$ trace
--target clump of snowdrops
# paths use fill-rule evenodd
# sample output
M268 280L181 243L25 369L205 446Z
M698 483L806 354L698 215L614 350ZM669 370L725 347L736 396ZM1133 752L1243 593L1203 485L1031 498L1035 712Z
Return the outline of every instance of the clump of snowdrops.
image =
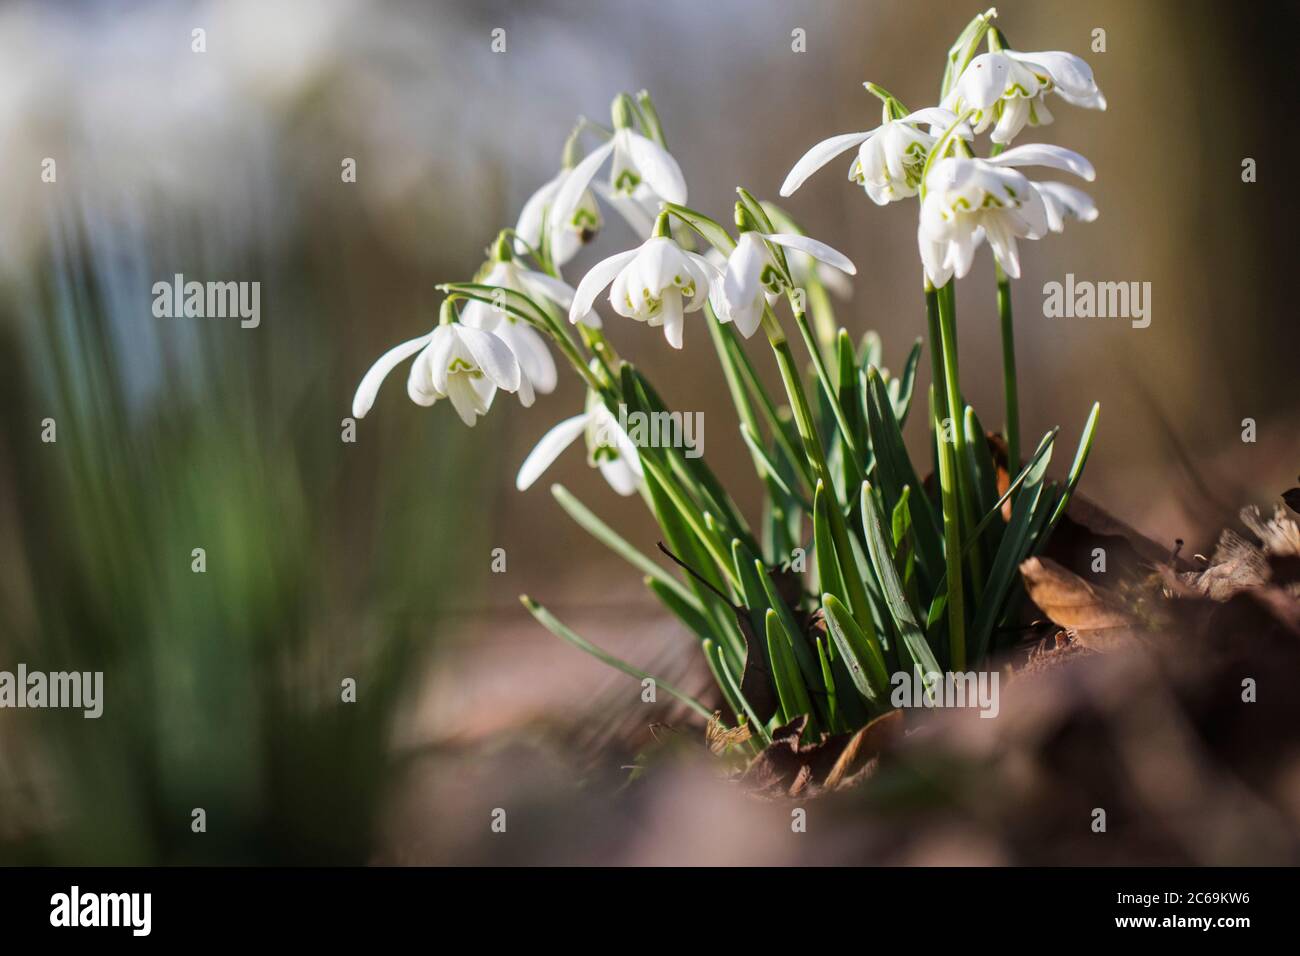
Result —
M488 412L498 390L515 394L526 408L558 382L555 354L586 384L586 406L548 431L521 466L516 485L525 491L566 448L583 438L589 460L618 495L640 495L656 519L675 571L625 539L562 486L551 487L556 501L591 535L643 573L648 587L696 637L729 711L722 719L765 743L776 727L806 715L805 734L848 732L891 709L891 678L918 673L929 690L946 674L984 667L1019 614L1021 562L1042 550L1080 481L1098 417L1095 405L1063 483L1046 477L1057 434L1054 428L1022 457L1010 285L1021 274L1018 243L1061 231L1067 218L1090 221L1098 214L1090 197L1070 184L1030 180L1021 169L1046 166L1091 181L1094 169L1078 152L1042 144L1011 145L1026 129L1052 122L1048 100L1104 110L1105 102L1085 61L1064 52L1023 53L1010 48L990 10L971 21L949 51L937 106L912 111L874 82L864 85L883 105L880 125L820 141L795 163L779 192L789 198L817 169L854 150L848 176L877 206L916 198L924 310L933 382L926 411L934 462L912 463L901 435L914 406L920 339L896 375L882 368L880 339L869 333L858 345L834 320L830 296L857 270L843 254L803 234L786 212L738 187L733 231L687 205L687 185L648 93L616 97L610 129L583 119L564 143L562 170L528 200L515 227L502 230L475 281L447 283L438 326L382 355L360 383L352 410L359 419L370 409L383 378L410 357L407 393L420 406L447 400L468 426ZM613 314L661 328L670 347L683 349L688 325L709 335L765 498L762 516L751 524L698 450L637 443L622 423L670 413L653 384L606 339L594 304L606 287ZM1005 469L1001 494L993 442L964 398L958 364L956 288L985 242L993 254L1003 355ZM611 209L645 237L641 244L598 262L573 288L561 268L597 234ZM649 677L576 634L526 595L522 603L550 631L632 676ZM761 332L779 371L784 394L771 394L741 342ZM711 710L661 681L658 686L707 718ZM973 310L966 328L981 330L985 310ZM988 132L990 148L977 156L979 137ZM938 478L929 489L920 478L933 468Z

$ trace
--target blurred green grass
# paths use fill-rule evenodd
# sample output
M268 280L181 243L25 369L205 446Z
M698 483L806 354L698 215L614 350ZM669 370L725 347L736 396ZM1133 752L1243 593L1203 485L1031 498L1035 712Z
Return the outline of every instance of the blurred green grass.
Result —
M486 529L446 486L471 486L492 446L434 413L393 416L386 426L367 420L354 445L340 440L357 364L338 354L349 298L307 281L322 274L319 264L269 253L239 262L214 251L197 223L148 239L104 239L105 222L72 215L52 231L51 247L26 288L4 290L0 368L0 487L5 508L0 593L0 669L104 671L104 714L94 721L76 711L0 710L0 863L38 864L255 863L359 863L368 859L374 825L391 781L390 737L433 642L432 620L444 596L472 586L462 555ZM193 278L262 280L263 324L246 331L234 320L152 318L147 289L180 261ZM341 703L341 680L357 679L357 703ZM41 443L41 421L56 419L57 443ZM191 810L206 810L207 833L191 832ZM191 570L192 549L206 550L206 573Z

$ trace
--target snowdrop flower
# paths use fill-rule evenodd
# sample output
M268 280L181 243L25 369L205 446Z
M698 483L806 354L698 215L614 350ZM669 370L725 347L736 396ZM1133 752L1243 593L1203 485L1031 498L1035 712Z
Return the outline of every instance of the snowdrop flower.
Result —
M466 326L494 333L505 342L517 359L522 373L518 392L522 406L528 407L533 404L536 393L549 394L557 386L557 368L544 338L528 324L503 308L472 299L462 308L460 320ZM529 269L513 256L508 236L502 234L495 245L492 258L477 282L506 289L565 310L571 305L574 291L567 283L537 271Z
M802 235L781 233L766 234L751 230L742 232L735 248L728 259L721 287L721 296L713 298L714 310L721 322L735 321L737 329L747 338L753 335L761 323L765 306L775 302L777 297L793 279L784 275L772 255L768 242L798 251L850 275L857 273L854 264L845 256L826 244Z
M998 262L1012 279L1020 276L1017 238L1038 239L1061 222L1061 214L1067 211L1085 220L1096 217L1096 209L1084 194L1059 184L1034 184L1013 167L1039 165L1066 170L1090 181L1096 177L1091 164L1078 153L1056 146L1032 144L1016 147L990 159L951 157L935 161L926 176L918 232L918 244L929 282L940 287L953 277L962 278L969 270L975 249L986 238Z
M895 119L890 117L890 104L886 102L883 125L869 131L837 135L813 146L792 168L779 191L784 198L792 195L810 175L847 150L858 147L858 154L849 168L848 178L863 187L872 201L879 205L916 195L927 156L938 138L937 132L923 131L920 126L942 129L956 122L957 116L949 110L938 108L922 109ZM956 133L967 139L973 138L970 129L963 124Z
M522 464L516 480L516 489L523 491L530 487L564 450L583 434L586 439L589 464L599 468L604 478L614 491L623 496L633 495L644 478L636 446L607 407L593 394L589 394L586 412L560 422L544 435Z
M536 250L541 250L544 227L550 243L551 260L558 267L570 261L580 248L594 237L601 227L602 221L595 199L590 190L583 190L573 210L564 218L552 218L551 214L555 207L555 200L563 183L571 171L565 168L537 190L527 201L522 209L515 230L520 240Z
M479 416L486 414L498 388L512 393L520 388L522 376L519 364L506 342L494 333L470 327L451 320L454 309L450 302L444 302L442 323L431 333L398 345L381 356L365 374L353 399L352 414L357 419L363 418L372 407L382 382L395 367L410 356L415 355L407 383L408 396L418 405L429 406L447 397L464 423L472 428Z
M1002 49L976 56L967 66L943 103L944 107L960 114L971 109L975 132L983 132L997 119L991 138L995 143L1008 144L1027 125L1048 125L1054 120L1045 102L1047 92L1054 92L1067 102L1077 106L1105 110L1106 102L1095 81L1091 68L1077 55L1056 51L1025 53Z
M667 214L661 214L654 226L654 235L639 247L608 258L594 266L578 285L570 311L570 322L577 322L590 312L596 296L607 286L612 286L609 298L612 306L620 315L663 328L666 339L673 348L681 349L683 342L684 315L702 308L720 277L716 268L702 256L682 249L671 236Z
M643 235L649 231L642 226L651 225L660 201L686 203L687 189L679 164L668 152L653 141L630 128L633 115L630 100L622 94L613 103L615 133L609 140L589 154L571 170L560 186L552 208L557 221L567 221L580 206L583 195L606 160L612 157L608 187L595 187Z

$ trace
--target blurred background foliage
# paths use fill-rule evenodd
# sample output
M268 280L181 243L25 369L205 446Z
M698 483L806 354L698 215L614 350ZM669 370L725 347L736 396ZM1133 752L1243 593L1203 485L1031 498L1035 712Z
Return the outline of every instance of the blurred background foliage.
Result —
M806 146L834 133L873 126L878 112L860 82L875 79L916 108L933 100L945 51L975 3L667 1L654 4L231 1L216 3L3 4L0 13L0 517L0 668L105 670L106 715L96 722L68 712L0 710L0 862L350 862L368 859L393 778L391 756L439 741L475 741L564 707L612 720L609 687L633 701L635 689L537 631L514 599L533 592L591 638L643 663L658 662L676 636L636 628L653 609L635 577L590 546L540 486L518 496L512 474L538 436L582 402L573 381L525 414L508 397L471 433L441 409L413 408L394 379L350 445L339 439L352 388L377 354L434 322L437 282L471 276L488 242L554 168L576 114L603 120L616 90L651 89L698 208L725 220L737 182L768 199ZM1063 106L1040 138L1079 149L1097 165L1100 218L1030 250L1015 293L1025 434L1081 423L1095 398L1104 410L1083 493L1153 537L1204 550L1242 504L1267 501L1293 482L1300 456L1289 264L1295 197L1284 174L1295 134L1277 107L1295 103L1297 4L1000 2L1000 25L1019 49L1071 49L1090 60L1111 107L1102 115ZM805 229L848 253L861 272L838 317L854 332L880 331L887 364L899 364L924 324L911 207L879 209L832 175L814 179L785 207ZM726 397L701 327L688 327L686 351L671 355L653 330L610 322L610 333L675 406L727 423ZM1154 323L1140 332L1119 321L1042 319L1039 290L1068 271L1080 278L1152 282ZM262 282L262 326L241 330L236 320L154 319L149 287L179 272L190 278ZM991 269L978 267L962 288L964 385L990 428L1001 418ZM636 502L617 501L574 452L552 475L652 551L654 529ZM709 460L746 506L758 500L743 442L728 426L707 429ZM501 790L475 779L438 791L450 840L457 805L474 815ZM569 269L569 279L634 238L616 221ZM509 574L490 576L488 550L507 548ZM416 829L429 806L417 798L398 815ZM342 678L358 679L358 704L339 703ZM208 835L190 834L192 808L208 811ZM1242 418L1259 420L1258 444L1240 442ZM1259 183L1241 183L1242 158L1258 160ZM492 28L507 29L507 53L489 51ZM58 183L40 182L43 158L57 159ZM358 182L340 182L342 158L357 160ZM207 549L207 573L190 571L192 548ZM44 418L57 420L58 443L39 441ZM795 27L807 30L807 54L790 52ZM192 28L206 29L207 53L191 52ZM1089 52L1094 28L1106 30L1106 53Z

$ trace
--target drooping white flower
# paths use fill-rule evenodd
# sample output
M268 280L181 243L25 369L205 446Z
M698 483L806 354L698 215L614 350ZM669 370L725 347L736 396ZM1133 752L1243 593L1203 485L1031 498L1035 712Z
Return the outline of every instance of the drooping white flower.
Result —
M522 374L518 393L522 404L527 408L533 404L536 393L549 394L557 386L557 368L544 338L523 320L496 304L471 300L462 308L460 321L470 327L493 332L507 344L518 360ZM479 283L509 290L566 311L573 301L574 289L561 280L526 267L511 254L509 240L503 235L498 241L486 272L478 279Z
M520 240L538 251L541 247L545 227L550 244L551 259L557 267L569 262L580 248L594 237L601 227L602 221L595 199L590 190L586 190L580 195L576 206L563 218L553 216L556 197L570 170L564 169L533 193L522 209L515 230ZM520 246L519 253L527 251Z
M1026 125L1047 125L1054 119L1046 104L1046 94L1054 92L1067 102L1077 106L1106 110L1106 101L1095 81L1091 67L1080 57L1061 51L1025 53L1004 49L982 54L973 58L954 85L942 105L958 114L973 109L972 120L976 132L982 132L997 120L990 138L996 143L1009 144Z
M849 168L848 178L863 187L869 197L879 205L916 195L927 154L938 138L937 134L921 126L942 129L950 126L958 118L951 111L935 107L915 111L897 119L889 119L887 103L882 126L864 132L841 134L816 144L792 167L781 188L780 195L786 197L791 195L816 171L836 157L857 146L858 154ZM970 130L964 123L956 132L967 139L973 138Z
M1028 143L987 159L952 157L934 161L926 177L917 239L928 279L938 287L954 276L963 278L969 270L976 247L986 238L1007 275L1018 279L1020 272L1017 238L1039 239L1061 222L1061 213L1069 211L1086 220L1097 217L1095 208L1084 194L1058 184L1034 184L1013 167L1040 165L1069 171L1089 181L1096 177L1091 164L1080 154L1060 147Z
M545 434L526 458L517 475L516 486L521 492L530 487L567 447L581 435L585 435L589 464L598 467L611 489L625 497L635 493L644 476L636 446L607 407L594 395L589 394L587 409L584 413L562 421Z
M464 423L472 427L479 416L487 413L498 387L511 393L519 389L522 375L518 361L506 342L496 334L454 322L444 322L428 334L398 345L381 356L365 374L353 399L352 412L355 418L362 419L372 407L382 382L395 367L411 355L415 356L407 381L408 396L417 404L427 407L447 397Z
M616 127L612 136L573 167L560 186L552 208L555 222L566 222L580 206L582 199L602 165L611 158L608 186L596 186L597 191L618 210L641 235L646 235L661 201L685 204L687 197L686 183L676 160L658 144L630 128L626 115L620 115L622 99L615 101Z
M745 338L752 336L761 323L765 305L773 303L786 286L786 281L767 244L771 243L795 250L850 275L856 274L856 267L846 256L824 243L803 235L785 233L765 234L754 231L744 231L728 259L719 297L715 295L713 302L715 312L721 322L732 321Z
M682 249L668 234L667 217L662 215L655 227L656 234L636 249L617 254L595 265L579 283L570 311L570 322L577 322L592 309L595 298L607 286L612 286L609 299L614 310L623 316L645 322L654 327L663 327L666 339L673 348L682 349L685 314L701 309L709 297L711 288L722 279L716 268L702 256Z

